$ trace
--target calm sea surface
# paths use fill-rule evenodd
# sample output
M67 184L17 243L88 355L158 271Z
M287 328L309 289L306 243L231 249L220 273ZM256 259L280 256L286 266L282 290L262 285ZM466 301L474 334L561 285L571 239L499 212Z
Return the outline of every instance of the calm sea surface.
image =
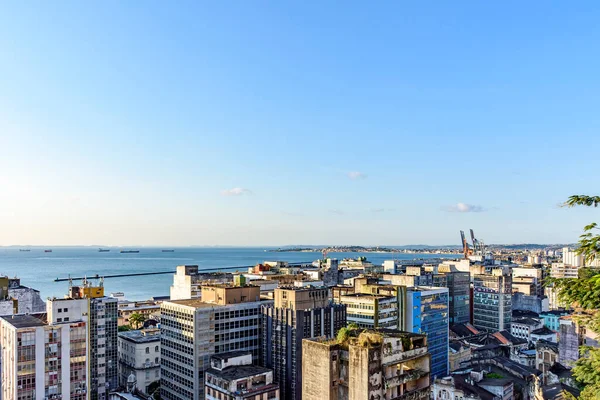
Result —
M45 253L44 248L28 247L29 252L23 252L13 247L0 248L0 275L16 276L20 278L22 284L39 290L43 299L54 296L61 297L67 293L68 282L54 282L55 278L75 277L132 273L166 271L175 270L177 265L196 265L209 271L216 271L220 268L237 266L244 267L268 260L279 260L293 262L311 262L321 257L321 253L297 252L266 252L264 248L174 248L174 252L165 253L159 248L139 248L140 252L136 254L121 254L119 248L108 248L111 252L98 252L98 248L84 247L54 247L51 253ZM141 300L153 296L168 295L173 278L171 274L161 275L113 278L105 280L106 293L123 292L128 299ZM379 264L388 259L407 259L445 257L437 255L393 253L329 253L330 257L338 259L365 256L373 263ZM447 255L446 258L454 258L457 256Z

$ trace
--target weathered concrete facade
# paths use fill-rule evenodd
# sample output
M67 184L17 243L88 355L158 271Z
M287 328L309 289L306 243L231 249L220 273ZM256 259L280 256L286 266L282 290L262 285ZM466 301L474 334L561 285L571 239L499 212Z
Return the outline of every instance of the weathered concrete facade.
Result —
M303 345L303 356L313 362L303 364L303 400L366 400L405 399L422 400L429 399L430 356L427 350L425 336L398 331L386 330L382 331L365 331L343 342L320 339L305 339Z

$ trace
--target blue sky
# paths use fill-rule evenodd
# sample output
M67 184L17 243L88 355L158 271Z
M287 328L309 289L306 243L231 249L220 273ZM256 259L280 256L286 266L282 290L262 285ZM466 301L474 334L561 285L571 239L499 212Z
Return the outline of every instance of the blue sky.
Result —
M277 245L300 243L367 244L459 243L458 230L472 228L488 243L575 242L582 227L599 215L594 209L568 210L556 207L572 193L600 193L598 174L600 68L598 2L443 2L427 5L421 2L176 2L31 2L5 2L0 7L0 244Z

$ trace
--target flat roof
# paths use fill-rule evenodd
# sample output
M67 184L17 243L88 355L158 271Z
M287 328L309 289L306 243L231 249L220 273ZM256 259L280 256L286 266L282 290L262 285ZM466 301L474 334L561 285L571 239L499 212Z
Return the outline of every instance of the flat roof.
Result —
M346 294L343 294L339 297L346 297L367 298L388 299L392 299L395 297L393 296L381 295L377 294L359 293L350 293Z
M164 304L168 304L170 303L180 305L197 308L216 307L221 307L222 305L217 304L213 303L209 303L202 301L199 297L194 299L171 300L162 303Z
M266 303L274 300L270 299L264 299L262 298L258 301L253 301L243 302L228 304L220 304L205 302L198 298L193 299L171 300L160 303L165 305L170 303L175 304L191 307L198 308L223 307L236 305L256 303Z
M304 291L321 290L328 289L326 286L322 285L315 286L311 285L305 286L304 286L282 285L277 288L277 290L285 290L300 291ZM301 282L320 282L322 281L318 281L305 280Z
M47 324L42 320L32 315L26 314L21 315L16 315L0 317L16 328L22 328L43 326ZM39 314L42 316L46 314Z
M144 335L142 330L134 330L130 331L118 332L118 337L135 343L147 343L160 341L160 333L157 328L157 334Z
M251 365L243 365L239 366L234 366L228 367L221 371L210 368L207 372L214 376L216 376L227 381L230 381L254 376L267 373L272 371L271 369L259 366Z
M221 353L212 355L211 358L219 359L220 360L225 361L232 358L244 356L248 355L252 356L252 352L242 351L235 351L233 352Z

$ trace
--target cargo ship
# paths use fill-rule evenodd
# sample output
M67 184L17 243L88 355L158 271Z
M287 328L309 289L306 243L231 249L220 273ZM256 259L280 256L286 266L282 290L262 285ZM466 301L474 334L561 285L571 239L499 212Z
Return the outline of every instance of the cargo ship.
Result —
M175 251L171 249L166 249L168 250L162 250L163 253L171 253Z
M43 251L46 253L50 253L53 251L51 249L47 249Z
M124 254L133 253L139 253L139 250L121 250L120 253Z
M18 251L23 252L30 252L30 249L21 249Z
M110 249L104 249L100 248L99 250L98 248L98 252L110 252Z

